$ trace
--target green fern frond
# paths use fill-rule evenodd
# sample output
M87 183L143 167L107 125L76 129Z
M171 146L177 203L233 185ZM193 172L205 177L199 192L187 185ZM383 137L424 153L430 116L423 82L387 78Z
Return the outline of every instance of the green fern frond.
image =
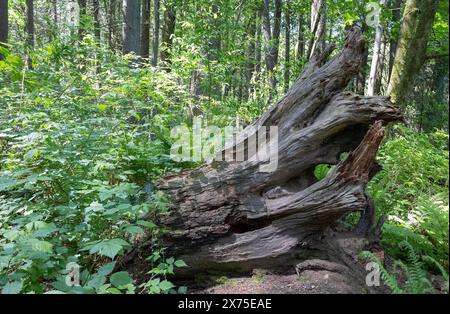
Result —
M378 266L380 271L382 281L389 287L393 294L401 294L405 292L399 287L397 280L394 275L392 275L386 270L381 262L377 256L375 256L372 252L366 251L364 251L360 253L364 258L368 258L369 259L373 262L377 263Z
M438 268L441 274L444 279L445 283L444 288L447 293L449 292L449 275L448 273L442 265L436 260L432 257L428 256L424 256L423 259L431 263L436 266L437 270Z
M411 244L406 241L402 241L399 245L401 249L405 250L407 254L408 265L402 269L406 270L405 274L407 278L405 285L405 289L410 293L430 293L433 289L432 285L427 276L424 265L415 251Z

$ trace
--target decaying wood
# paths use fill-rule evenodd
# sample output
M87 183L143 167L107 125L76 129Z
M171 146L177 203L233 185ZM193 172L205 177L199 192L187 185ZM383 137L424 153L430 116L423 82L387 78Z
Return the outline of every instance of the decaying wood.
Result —
M237 137L233 144L225 150L242 148L251 136L256 136L252 130L264 126L278 126L278 168L272 172L259 172L260 165L267 162L252 157L242 162L213 161L195 169L187 170L180 174L165 177L158 182L157 188L167 194L171 201L171 214L160 218L160 223L170 230L164 238L164 244L168 249L168 254L184 259L189 266L189 270L213 268L217 267L247 270L257 267L274 267L284 264L287 258L301 255L311 238L317 239L326 228L351 211L364 211L369 204L364 189L377 167L374 162L377 151L383 137L383 124L403 118L387 97L363 97L346 91L346 86L357 73L363 61L364 45L360 29L354 28L349 31L343 50L327 62L333 47L327 47L321 55L316 54L284 97ZM313 173L316 166L323 163L338 165L324 179L317 181ZM341 162L341 157L346 151L350 154Z

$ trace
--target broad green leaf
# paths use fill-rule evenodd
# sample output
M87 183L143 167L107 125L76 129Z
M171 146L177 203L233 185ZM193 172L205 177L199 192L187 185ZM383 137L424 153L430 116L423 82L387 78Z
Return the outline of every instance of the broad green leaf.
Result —
M34 250L47 253L52 253L52 250L53 246L50 242L36 239L29 239L27 242L31 247Z
M117 238L115 239L114 239L102 241L94 245L85 247L84 249L88 248L90 254L94 254L97 253L101 255L109 257L113 260L118 253L120 251L125 247L129 246L128 242L127 242L122 239Z
M163 291L167 291L175 287L170 281L164 280L159 283L159 288Z
M151 229L156 227L156 223L155 225L154 223L150 221L138 220L137 223L138 224L147 228Z
M182 260L176 260L174 264L175 266L179 268L186 267L187 267L187 264Z
M141 227L133 225L127 225L123 227L124 231L125 231L133 235L139 234L143 234L145 233L143 229Z
M133 282L133 281L129 274L125 271L121 271L113 274L110 276L110 280L111 284L118 288L122 287Z
M110 274L113 270L115 266L116 262L111 262L109 263L104 265L98 269L97 274L104 276L106 276Z
M104 285L106 281L106 277L102 275L96 274L88 281L87 286L93 288L97 290L98 289L103 285Z
M23 281L14 281L6 284L2 289L1 293L4 294L16 294L20 293L23 287Z
M8 191L9 190L13 188L22 183L22 181L13 178L5 177L0 177L0 192Z
M14 229L10 229L12 230L5 231L3 234L4 238L9 239L7 240L13 241L17 239L21 234L22 232L20 230Z

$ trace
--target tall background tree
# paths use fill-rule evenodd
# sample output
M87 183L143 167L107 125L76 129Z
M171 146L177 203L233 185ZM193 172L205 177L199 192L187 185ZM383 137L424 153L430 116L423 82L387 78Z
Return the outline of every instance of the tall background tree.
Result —
M78 35L80 39L82 38L85 31L85 17L87 13L87 1L85 0L78 0L79 14L79 22Z
M263 5L262 11L263 27L263 31L265 42L265 60L268 77L273 89L275 88L277 83L277 79L275 75L274 70L277 65L278 61L280 39L281 25L282 0L275 0L274 2L273 21L271 18L271 0L264 0Z
M27 40L27 44L30 49L34 47L35 38L35 34L34 13L34 1L32 0L26 0L26 9L27 19L26 24Z
M376 94L379 94L379 90L381 82L381 77L384 53L384 40L383 27L380 19L375 27L376 29L375 35L372 58L368 83L367 91L367 95L372 96ZM380 0L380 5L384 6L386 0Z
M163 23L161 47L161 52L160 56L161 58L161 62L170 63L170 56L173 44L174 37L176 24L176 10L174 6L167 1L166 0L165 5Z
M391 22L391 31L389 53L389 62L388 67L389 65L388 79L390 78L395 58L396 51L398 42L398 32L399 28L398 25L400 21L402 14L402 8L403 0L389 0L389 8L392 12L391 17L392 15Z
M438 7L439 0L407 0L404 11L402 24L399 41L397 47L391 75L387 92L396 104L403 106L407 92L411 89L414 76L418 74L426 58L427 46L428 41L433 25L434 18Z
M155 67L156 66L158 62L159 48L160 18L160 0L154 0L154 17L153 38L153 56L152 63Z
M287 0L285 6L284 14L285 18L284 20L285 24L285 40L284 71L284 90L286 93L290 86L290 58L291 32L290 9L290 4L289 0Z
M122 50L124 54L130 53L132 52L138 55L140 54L140 27L141 23L140 18L140 12L141 8L140 4L140 0L123 0L123 13L124 17L123 28L123 48Z
M8 41L9 26L8 19L8 0L0 0L0 43L7 43Z
M313 54L318 51L322 51L325 47L326 18L326 0L313 0L311 6L311 21L310 30L312 35L310 41L307 54L310 59Z
M148 59L149 58L150 50L150 29L151 7L151 0L142 0L142 14L141 19L142 17L141 36L141 55L144 59Z
M98 41L100 41L101 37L101 33L100 10L100 4L99 0L93 0L92 3L92 10L94 22L94 34Z
M32 0L26 0L26 14L27 18L26 23L26 31L27 35L26 36L27 38L26 43L28 51L27 58L27 63L29 68L32 69L33 67L31 55L33 51L35 43L35 32L34 11L34 1Z

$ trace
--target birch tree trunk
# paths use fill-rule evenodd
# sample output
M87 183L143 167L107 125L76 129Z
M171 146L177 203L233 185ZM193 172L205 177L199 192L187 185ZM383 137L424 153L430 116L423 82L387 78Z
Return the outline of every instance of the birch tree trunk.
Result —
M373 52L370 71L367 90L367 95L372 97L375 93L375 89L377 84L377 79L379 79L380 71L378 71L380 68L380 64L382 57L383 49L382 51L383 37L383 28L380 20L376 26L376 31L374 43ZM384 6L386 0L380 0L380 5Z
M310 28L312 36L309 43L307 57L311 58L315 53L323 51L325 47L326 16L325 18L326 10L326 0L313 0L311 8L311 26Z

